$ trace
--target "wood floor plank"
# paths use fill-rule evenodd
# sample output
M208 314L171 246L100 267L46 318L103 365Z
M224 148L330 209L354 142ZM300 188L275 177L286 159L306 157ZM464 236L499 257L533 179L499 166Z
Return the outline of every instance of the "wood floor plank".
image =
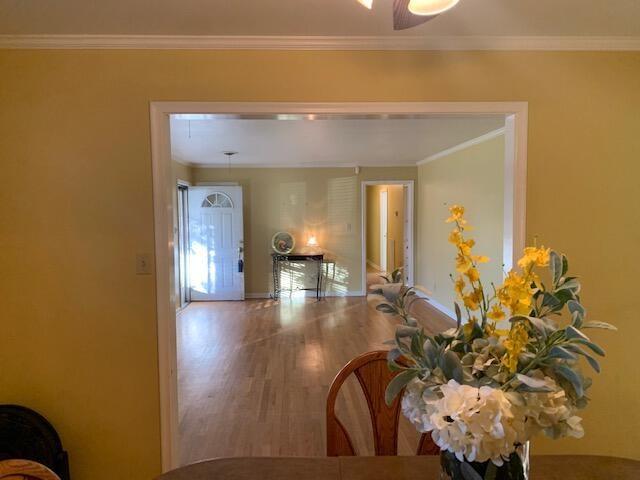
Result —
M179 314L177 322L180 441L180 461L184 464L215 457L240 456L321 456L325 454L325 405L328 388L339 369L355 356L368 351L387 348L382 343L392 337L397 320L380 313L362 297L325 298L321 303L311 299L255 300L240 302L194 302ZM370 423L364 398L356 381L348 381L338 399L337 411L352 435L359 454L373 453ZM451 326L440 313L428 306L419 308L421 322L429 332L435 332ZM419 436L404 420L400 430L399 449L401 454L413 454Z

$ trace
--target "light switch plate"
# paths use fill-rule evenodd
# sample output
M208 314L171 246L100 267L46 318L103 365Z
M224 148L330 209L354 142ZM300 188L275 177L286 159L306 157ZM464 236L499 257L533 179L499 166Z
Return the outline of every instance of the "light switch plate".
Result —
M151 259L150 255L145 253L136 254L136 275L147 275L151 274Z

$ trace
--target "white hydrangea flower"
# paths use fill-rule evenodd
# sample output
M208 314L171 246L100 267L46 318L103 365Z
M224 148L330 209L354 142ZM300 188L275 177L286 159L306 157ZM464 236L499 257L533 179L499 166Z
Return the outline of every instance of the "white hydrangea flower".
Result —
M438 399L430 390L425 388L425 384L419 380L415 380L407 386L401 403L402 413L420 433L430 432L434 428L429 419L435 409L433 403L428 403L426 400L432 396Z
M519 407L527 417L527 427L529 431L529 436L533 436L541 430L548 436L555 439L563 437L571 437L580 438L585 434L581 423L582 419L575 414L576 408L561 388L557 386L557 390L547 393L523 393L523 397L525 405L523 407Z
M503 391L489 387L478 388L467 385L461 385L451 379L447 384L440 386L441 397L434 395L417 382L409 386L402 404L404 415L422 432L431 431L434 442L442 449L454 453L459 460L483 462L491 460L497 465L501 465L514 451L517 444L526 442L524 416L519 410L515 411Z
M553 379L540 375L552 392L507 392L489 387L475 387L459 384L453 380L436 388L437 394L423 382L416 379L407 386L401 405L404 416L422 433L430 432L435 443L442 449L454 453L459 460L483 462L489 460L500 466L518 446L524 444L541 431L551 438L570 437L581 438L584 434L581 418L575 414L577 409L563 390Z

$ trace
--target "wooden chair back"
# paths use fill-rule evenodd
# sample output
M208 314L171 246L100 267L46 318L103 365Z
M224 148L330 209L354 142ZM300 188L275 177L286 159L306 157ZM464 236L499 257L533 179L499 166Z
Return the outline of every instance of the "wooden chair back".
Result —
M372 424L375 456L397 455L398 431L401 399L402 395L398 395L391 406L387 406L385 400L385 391L389 383L398 372L391 372L387 365L387 351L374 351L366 353L355 358L345 365L336 376L329 390L327 402L326 420L327 424L327 456L355 456L356 452L350 436L344 426L336 416L335 407L338 393L343 384L351 374L355 375L363 391L367 404ZM428 455L439 454L439 449L433 442L429 434L423 434L420 439L416 455Z
M0 480L60 480L60 477L44 465L33 461L19 459L18 459L0 461Z

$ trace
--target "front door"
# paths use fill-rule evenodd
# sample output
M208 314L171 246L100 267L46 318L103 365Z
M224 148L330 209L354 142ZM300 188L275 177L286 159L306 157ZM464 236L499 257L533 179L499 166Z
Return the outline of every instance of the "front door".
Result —
M243 228L243 208L242 187L238 186L189 187L189 228L190 256L189 263L190 293L192 301L229 300L244 300L244 251Z

